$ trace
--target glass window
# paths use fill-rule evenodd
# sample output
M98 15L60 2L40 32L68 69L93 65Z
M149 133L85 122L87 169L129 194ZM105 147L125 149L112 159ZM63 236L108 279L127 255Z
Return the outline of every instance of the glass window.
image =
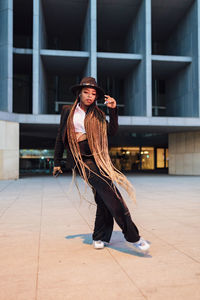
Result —
M157 148L157 168L164 168L165 166L165 157L164 148Z
M155 169L154 164L154 148L152 147L142 147L141 150L141 158L142 166L142 170L146 170L151 169L151 170Z
M166 168L170 167L169 166L169 162L168 151L168 147L166 150Z
M110 149L110 155L113 163L117 169L121 171L125 171L140 170L140 151L139 147L114 147Z

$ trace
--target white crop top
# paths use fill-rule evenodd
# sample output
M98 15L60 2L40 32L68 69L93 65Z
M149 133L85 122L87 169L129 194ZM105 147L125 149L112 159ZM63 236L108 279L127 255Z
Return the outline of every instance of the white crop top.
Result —
M79 103L78 103L75 110L73 118L73 120L75 131L76 132L86 133L84 123L85 116L86 114L80 107Z

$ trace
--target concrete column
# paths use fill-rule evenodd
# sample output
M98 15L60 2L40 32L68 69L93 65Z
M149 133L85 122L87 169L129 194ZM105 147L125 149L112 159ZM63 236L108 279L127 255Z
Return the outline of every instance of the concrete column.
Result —
M42 2L41 0L39 3L39 31L40 47L42 49L46 49L47 47L47 37L46 26L44 16Z
M133 20L130 30L127 35L126 42L127 48L129 52L134 52L142 55L142 60L133 69L128 75L125 80L125 95L124 99L125 105L125 114L135 116L147 116L147 94L152 91L147 89L147 79L146 72L147 66L146 68L147 63L146 54L147 50L146 33L146 5L144 0L143 0L137 13L137 14ZM151 55L149 58L151 63Z
M32 110L33 114L39 114L40 112L39 99L39 62L40 56L39 49L40 45L39 24L39 9L40 5L39 4L39 0L34 0L33 3L33 98L33 106Z
M81 41L81 50L85 51L89 51L90 49L90 7L91 7L89 2L88 4L87 11L85 19L84 28Z
M38 79L37 73L37 69L34 71L36 71L35 78L36 82L38 85L39 92L39 96L37 95L39 98L38 111L39 114L46 114L47 112L47 97L47 85L46 72L42 61L42 57L40 55L40 49L44 49L47 48L47 36L46 27L43 9L42 3L43 2L39 1L39 24L38 31L40 32L36 32L36 39L35 43L36 43L37 50L35 54L35 58L38 64L39 70L39 77ZM36 9L36 23L38 20L37 14L38 12ZM37 43L38 36L39 34L39 43ZM38 59L39 57L39 61L38 63Z
M200 1L197 1L196 5L197 7L197 59L198 65L197 63L198 67L198 115L200 118Z
M152 115L152 64L151 55L152 51L151 40L151 1L147 0L143 0L145 1L145 41L146 45L145 50L145 54L146 70L145 75L146 99L146 115L147 117L151 117Z
M47 101L48 97L47 92L47 82L46 73L41 57L38 58L40 58L39 71L39 76L40 80L39 85L39 113L44 114L46 114L48 109L48 105Z
M13 69L13 0L0 0L0 110L3 111L12 112L13 89L12 87L13 83L12 79Z
M0 144L0 180L5 179L18 179L19 177L19 123L7 121L0 121L0 137L1 135Z
M91 5L89 1L88 5L87 10L84 27L81 43L81 50L91 52L91 27L90 23L91 23L90 17L91 13ZM88 60L87 64L84 71L84 76L90 76L91 72L91 54Z
M196 132L173 133L170 133L168 138L169 156L169 174L182 175L200 175L200 131Z
M170 34L170 38L168 40L165 44L165 51L167 51L169 59L172 59L172 55L179 55L181 59L185 56L192 60L180 71L175 75L177 76L172 76L166 80L166 93L167 105L166 116L193 117L199 117L199 67L198 68L199 61L198 36L197 15L198 17L197 8L197 1L195 1L191 7L187 11L184 17L174 31Z
M90 76L97 78L97 57L96 53L97 47L97 5L96 0L90 0L90 65L89 71L90 69Z

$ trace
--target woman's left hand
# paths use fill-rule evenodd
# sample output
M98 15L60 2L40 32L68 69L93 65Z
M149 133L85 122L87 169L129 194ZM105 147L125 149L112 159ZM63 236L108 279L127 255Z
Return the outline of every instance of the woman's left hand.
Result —
M103 103L107 105L107 107L111 108L115 108L116 106L116 100L108 95L105 95L105 103Z

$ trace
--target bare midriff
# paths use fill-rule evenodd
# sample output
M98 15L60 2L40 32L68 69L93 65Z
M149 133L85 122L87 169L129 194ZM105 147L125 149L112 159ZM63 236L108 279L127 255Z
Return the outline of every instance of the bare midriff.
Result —
M78 142L83 141L87 139L86 133L84 133L84 134L80 132L76 132L75 135L76 133L76 137Z

